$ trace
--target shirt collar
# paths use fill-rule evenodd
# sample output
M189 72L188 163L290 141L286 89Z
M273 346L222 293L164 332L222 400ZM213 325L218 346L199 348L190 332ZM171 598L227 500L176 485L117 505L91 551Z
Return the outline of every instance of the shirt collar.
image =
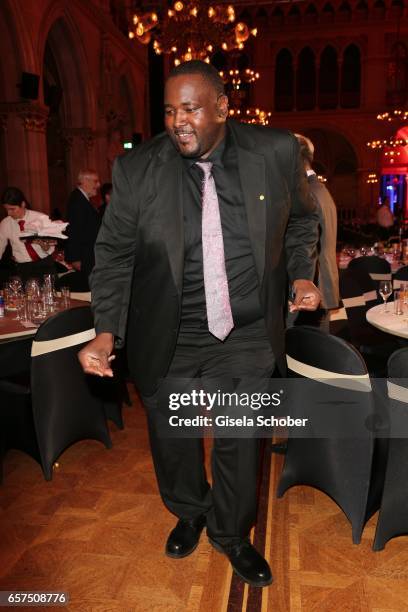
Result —
M90 199L86 192L80 187L79 186L77 187L80 192L85 196L88 201L90 201Z
M211 162L215 166L222 168L224 167L224 155L228 146L230 142L229 129L227 124L226 129L226 135L216 148L208 157L204 159L198 158L183 158L183 160L186 164L190 170L197 162Z

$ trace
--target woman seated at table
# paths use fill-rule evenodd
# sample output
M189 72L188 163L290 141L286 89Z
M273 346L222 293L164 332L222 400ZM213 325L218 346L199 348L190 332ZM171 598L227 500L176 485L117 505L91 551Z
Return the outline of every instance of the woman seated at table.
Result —
M55 248L56 241L42 238L20 240L23 232L27 233L31 226L47 225L51 223L48 216L43 213L29 209L26 197L21 190L15 187L9 187L2 193L1 202L8 215L0 222L0 259L3 255L8 243L11 245L12 255L16 268L13 272L18 274L24 279L41 276L48 273L55 273L55 266L52 254Z

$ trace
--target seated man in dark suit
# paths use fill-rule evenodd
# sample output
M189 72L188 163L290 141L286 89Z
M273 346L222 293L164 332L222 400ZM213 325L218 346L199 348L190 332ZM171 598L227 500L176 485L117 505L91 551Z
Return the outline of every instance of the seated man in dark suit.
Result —
M94 256L94 247L97 235L100 227L101 217L97 209L90 200L97 195L100 185L98 174L93 170L87 169L79 171L78 180L78 187L74 189L69 198L67 212L67 218L69 225L67 230L68 236L65 253L66 261L72 264L73 268L77 271L82 273L84 277L88 277L95 263Z

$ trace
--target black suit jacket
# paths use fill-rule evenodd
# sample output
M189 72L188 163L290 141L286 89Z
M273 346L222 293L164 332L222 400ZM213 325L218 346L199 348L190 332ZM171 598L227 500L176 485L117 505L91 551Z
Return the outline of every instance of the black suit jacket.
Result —
M94 248L101 221L101 216L79 189L74 189L69 198L67 210L67 219L69 223L67 230L68 238L65 250L65 257L68 262L77 261L81 261L81 272L88 276L93 268L95 260L94 255Z
M115 334L118 347L123 343L127 334L128 361L133 378L143 394L148 395L154 392L159 378L165 376L173 355L177 339L180 318L184 257L183 237L182 160L166 134L162 134L115 161L111 202L105 214L96 245L96 265L91 279L92 299L97 333L107 331ZM285 131L230 122L231 133L237 148L240 178L247 214L250 240L253 252L268 335L279 366L285 369L283 312L286 299L288 275L291 281L300 278L313 279L315 246L317 239L317 215L300 159L298 143L293 135Z

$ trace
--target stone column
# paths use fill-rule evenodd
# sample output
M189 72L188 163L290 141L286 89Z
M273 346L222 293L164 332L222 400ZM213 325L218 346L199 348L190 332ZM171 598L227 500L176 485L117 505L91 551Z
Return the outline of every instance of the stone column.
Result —
M8 128L6 132L5 143L7 162L7 183L23 190L34 209L49 213L49 205L48 163L47 158L46 130L48 115L48 108L38 103L23 102L25 103L8 103L1 105L0 112L6 112L8 116Z
M76 186L79 170L90 167L98 170L95 158L94 151L95 134L90 127L84 127L80 128L65 128L62 132L62 136L67 156L67 173L68 179L73 188Z
M2 111L0 114L0 184L3 188L7 185L8 181L8 160L6 142L8 119L8 114Z

